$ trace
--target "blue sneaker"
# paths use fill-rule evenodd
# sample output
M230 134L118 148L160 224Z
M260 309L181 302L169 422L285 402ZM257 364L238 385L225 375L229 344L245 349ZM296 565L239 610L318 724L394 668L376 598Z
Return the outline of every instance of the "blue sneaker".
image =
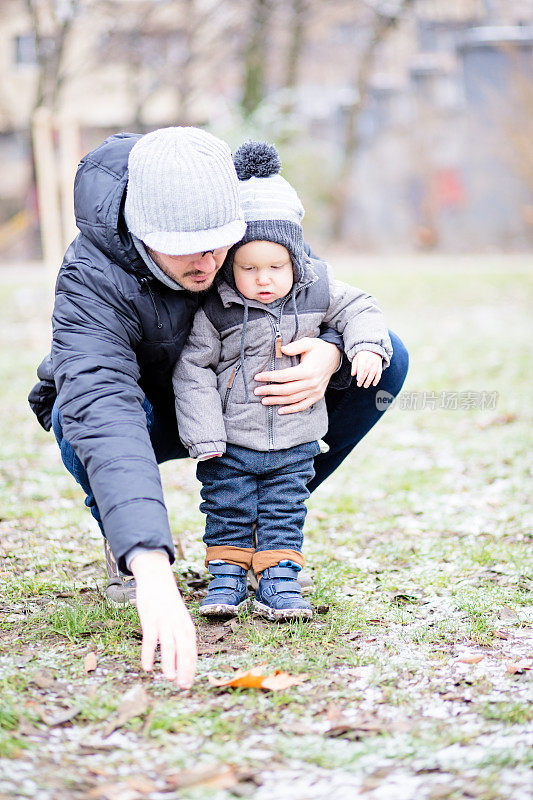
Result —
M238 566L221 561L211 561L208 566L208 571L213 577L208 586L208 594L201 604L198 613L203 616L230 617L238 616L239 612L246 607L248 600L248 594L246 576L246 570Z
M311 619L314 613L309 602L302 597L301 587L297 580L301 567L290 560L284 560L277 565L264 570L260 579L253 606L254 613L273 621L298 618Z

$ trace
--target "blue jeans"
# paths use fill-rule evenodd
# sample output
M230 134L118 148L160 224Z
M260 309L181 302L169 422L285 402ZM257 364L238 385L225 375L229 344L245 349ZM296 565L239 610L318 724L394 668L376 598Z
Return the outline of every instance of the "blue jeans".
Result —
M206 526L204 540L208 548L222 545L243 548L252 548L257 551L287 549L301 551L303 539L303 526L306 514L305 500L309 497L308 483L314 475L314 459L319 451L319 444L315 441L287 449L275 451L255 451L228 443L224 456L199 462L196 475L203 485L201 511L206 514ZM252 528L257 522L257 546L254 548Z
M359 388L354 379L347 388L340 390L329 389L325 395L330 426L324 439L331 449L325 454L319 453L314 460L315 475L310 481L307 488L311 492L316 488L330 475L381 417L385 409L376 402L377 391L384 391L395 397L400 392L408 370L408 353L400 339L393 333L389 331L394 351L390 366L384 371L377 387ZM155 410L146 399L143 405L146 413L147 425L157 463L189 456L179 439L173 406L169 403L168 408ZM85 502L103 531L99 512L84 468L71 445L63 436L60 414L56 402L52 415L52 424L64 465L82 487L87 496Z

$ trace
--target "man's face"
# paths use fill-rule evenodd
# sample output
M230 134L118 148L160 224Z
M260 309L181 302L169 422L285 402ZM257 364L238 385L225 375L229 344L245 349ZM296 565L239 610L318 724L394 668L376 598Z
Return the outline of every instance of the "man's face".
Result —
M222 265L230 247L225 247L206 252L187 255L170 255L147 249L150 255L154 261L166 275L174 280L185 289L192 292L201 292L210 288L217 272Z

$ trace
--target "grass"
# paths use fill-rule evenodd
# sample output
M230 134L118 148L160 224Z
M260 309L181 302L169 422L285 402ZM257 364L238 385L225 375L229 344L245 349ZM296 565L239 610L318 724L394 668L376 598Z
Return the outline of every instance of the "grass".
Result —
M332 477L310 498L304 550L316 587L311 599L318 612L312 622L273 626L244 614L231 629L199 618L195 579L205 575L197 483L191 462L163 464L162 475L171 524L186 557L175 567L204 649L194 690L187 694L140 670L140 625L135 611L109 609L102 600L103 564L100 536L83 503L82 493L62 467L53 438L38 427L24 400L49 338L48 314L43 303L43 278L35 271L0 271L0 312L4 348L0 356L0 389L4 413L0 419L0 775L0 796L83 798L106 782L133 799L168 791L173 771L187 769L207 770L194 786L179 790L179 797L224 800L247 792L258 798L316 798L328 792L372 798L397 795L399 782L406 781L403 797L527 798L530 757L524 732L531 721L529 671L508 674L504 664L526 659L531 621L532 564L528 496L532 421L527 391L531 367L526 351L532 285L525 261L505 258L395 261L341 260L336 273L373 293L410 349L411 369L404 392L498 391L496 409L391 410ZM237 690L231 693L210 687L207 675L229 676L234 669L262 665L309 676L301 686L278 693ZM106 738L107 724L117 718L126 692L139 683L148 691L148 704ZM212 765L241 770L231 787L208 775ZM152 781L157 792L131 788L131 776ZM83 661L89 650L97 653L97 671L86 674ZM73 707L78 714L65 724L47 724ZM338 738L327 733L339 718L346 727ZM484 657L474 665L460 659L471 653Z
M533 711L531 707L527 707L518 702L497 702L486 703L480 711L481 715L488 720L502 722L508 725L519 725L524 724L533 720Z

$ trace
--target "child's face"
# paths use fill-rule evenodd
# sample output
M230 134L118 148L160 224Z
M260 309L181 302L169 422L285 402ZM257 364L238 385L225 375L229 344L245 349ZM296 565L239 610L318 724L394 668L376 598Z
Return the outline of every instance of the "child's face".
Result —
M267 241L254 241L244 245L237 250L234 257L233 269L236 286L243 296L249 299L268 304L288 294L293 284L293 270L292 263L288 250L281 245Z

